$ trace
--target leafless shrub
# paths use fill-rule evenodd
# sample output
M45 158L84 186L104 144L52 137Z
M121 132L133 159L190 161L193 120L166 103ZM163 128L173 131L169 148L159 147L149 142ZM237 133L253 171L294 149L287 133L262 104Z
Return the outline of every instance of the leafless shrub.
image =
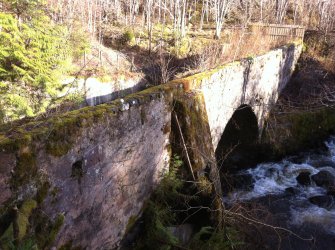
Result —
M194 64L198 71L204 71L224 64L230 62L243 58L253 57L267 52L268 51L273 48L289 42L291 38L281 38L275 39L272 37L267 35L261 30L256 30L251 32L246 28L239 29L235 29L228 34L227 38L224 42L220 41L214 41L204 48L198 55Z
M148 80L152 83L150 84L156 85L163 84L168 82L175 76L176 70L176 69L173 64L173 58L171 54L166 52L164 52L162 48L158 48L158 52L154 54L152 54L148 61L149 66L147 70L147 75L150 79Z
M158 61L158 65L160 70L160 75L161 81L162 83L166 83L171 80L174 75L175 71L176 70L172 67L171 66L172 58L170 54L163 55L165 54L161 53L160 54Z

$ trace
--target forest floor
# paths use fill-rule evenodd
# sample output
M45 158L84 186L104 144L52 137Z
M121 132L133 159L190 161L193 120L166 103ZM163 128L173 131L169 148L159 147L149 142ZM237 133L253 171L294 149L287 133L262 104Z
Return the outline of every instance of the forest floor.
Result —
M291 80L290 84L284 89L279 99L278 107L284 112L288 110L296 112L317 110L326 106L333 106L335 99L335 32L328 34L328 36L323 38L323 42L320 42L320 36L322 40L322 34L316 31L306 31L305 40L306 51L302 55L298 62L297 69Z
M109 27L104 29L102 36L103 45L93 41L90 55L86 58L81 60L81 64L90 57L90 62L84 70L85 75L112 76L118 72L122 72L130 77L135 73L143 73L147 81L152 85L157 85L176 78L180 78L211 69L223 64L243 58L253 57L264 53L276 47L292 42L290 38L274 41L260 33L251 33L249 27L228 27L223 30L222 35L220 39L214 39L214 30L210 28L206 27L202 30L190 28L184 37L173 32L173 28L168 26L157 25L153 27L151 39L146 31L142 30L130 29L126 27Z

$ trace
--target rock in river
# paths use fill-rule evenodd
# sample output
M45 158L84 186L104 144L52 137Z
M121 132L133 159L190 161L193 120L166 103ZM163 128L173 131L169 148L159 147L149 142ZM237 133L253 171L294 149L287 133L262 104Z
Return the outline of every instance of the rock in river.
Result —
M305 172L301 172L296 178L297 181L300 185L307 186L311 184L310 174L311 176L310 172L304 171Z
M320 195L318 196L310 197L309 200L312 203L320 207L327 209L331 209L334 205L334 198L332 196L328 195Z
M333 175L329 172L325 170L321 170L320 172L316 174L311 176L311 178L316 184L317 185L325 188L328 189L334 186L335 186L335 176Z

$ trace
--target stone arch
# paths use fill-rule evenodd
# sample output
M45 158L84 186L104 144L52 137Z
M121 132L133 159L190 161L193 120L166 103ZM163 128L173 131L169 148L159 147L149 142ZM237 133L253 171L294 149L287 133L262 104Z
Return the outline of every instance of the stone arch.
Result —
M233 172L242 168L247 167L253 164L253 162L257 161L255 153L255 147L258 141L259 135L258 120L252 108L248 105L244 104L237 108L228 122L220 139L217 147L215 151L215 155L219 168L224 172Z

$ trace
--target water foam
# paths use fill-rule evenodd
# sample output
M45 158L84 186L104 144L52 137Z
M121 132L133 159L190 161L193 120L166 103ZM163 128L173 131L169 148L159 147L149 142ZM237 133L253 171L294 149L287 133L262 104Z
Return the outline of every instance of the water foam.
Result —
M239 201L245 201L269 195L282 195L289 188L294 188L295 192L293 200L290 200L290 219L289 224L294 225L300 225L304 223L313 223L323 226L329 232L335 234L335 207L329 210L316 206L308 201L308 198L319 195L324 195L328 192L323 188L317 186L313 183L307 187L298 185L296 178L301 172L309 172L312 176L322 170L326 170L335 175L335 135L325 142L325 144L329 151L322 154L306 154L302 161L298 164L289 159L285 159L276 163L272 162L259 164L255 167L242 172L239 174L247 174L251 175L254 181L253 189L249 191L242 190L238 190L224 197L224 201L230 204Z

